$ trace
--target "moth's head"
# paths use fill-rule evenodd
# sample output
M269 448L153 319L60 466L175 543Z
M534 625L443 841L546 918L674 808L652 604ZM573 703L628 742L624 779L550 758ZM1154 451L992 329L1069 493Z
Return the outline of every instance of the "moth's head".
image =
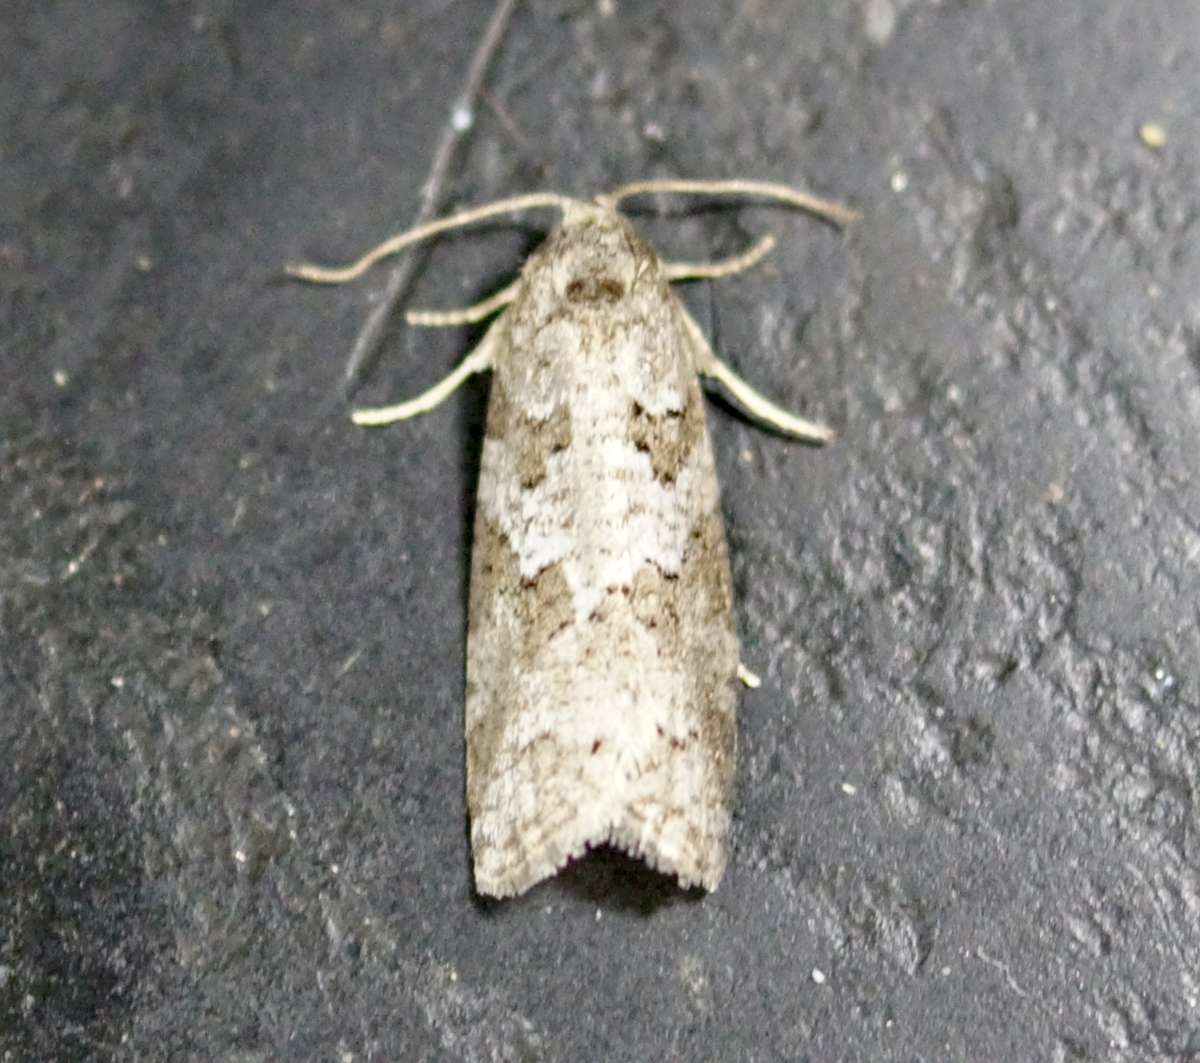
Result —
M571 202L565 210L563 223L546 249L549 255L548 278L555 298L569 304L600 307L618 302L626 297L653 256L624 219L613 209L602 204Z

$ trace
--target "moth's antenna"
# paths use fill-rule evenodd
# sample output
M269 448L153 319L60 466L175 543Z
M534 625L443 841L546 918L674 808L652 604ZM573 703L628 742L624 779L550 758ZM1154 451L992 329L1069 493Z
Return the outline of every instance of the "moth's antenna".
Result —
M860 212L841 204L783 184L745 180L716 180L712 181L663 179L641 181L623 185L599 199L615 208L621 200L644 194L661 193L696 195L727 195L768 199L802 209L840 225L850 224L862 220Z
M420 225L395 235L372 249L356 261L344 267L324 267L303 263L288 264L284 268L287 276L315 283L338 284L356 279L381 260L405 248L449 230L469 225L481 220L498 215L539 208L554 208L565 210L570 198L554 193L530 193L496 201Z

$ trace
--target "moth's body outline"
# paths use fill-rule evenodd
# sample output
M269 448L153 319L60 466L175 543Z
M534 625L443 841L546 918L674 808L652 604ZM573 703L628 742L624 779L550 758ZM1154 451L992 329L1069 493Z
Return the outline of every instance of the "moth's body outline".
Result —
M514 208L557 206L564 220L523 265L520 279L474 307L448 312L409 312L410 323L443 326L500 314L458 368L428 392L398 406L354 412L356 424L384 424L433 408L473 371L494 371L481 464L472 561L467 652L467 791L477 891L498 897L522 892L592 846L611 842L688 885L716 889L728 857L736 746L736 692L739 664L729 565L719 506L719 489L697 377L714 376L755 417L788 434L823 443L832 433L767 401L719 361L668 282L693 276L719 276L746 268L772 248L770 237L735 259L710 265L664 264L616 209L620 199L647 191L729 191L778 199L845 222L853 213L803 193L756 183L645 182L587 202L541 193L470 211L395 237L345 271L293 266L293 275L320 282L353 279L380 257L440 231Z
M657 258L618 214L579 209L525 263L522 289L500 318L479 482L467 642L467 791L477 888L485 894L520 893L593 845L610 842L679 877L680 884L715 887L725 864L735 755L734 692L738 659L727 553L720 521L717 482L690 340Z

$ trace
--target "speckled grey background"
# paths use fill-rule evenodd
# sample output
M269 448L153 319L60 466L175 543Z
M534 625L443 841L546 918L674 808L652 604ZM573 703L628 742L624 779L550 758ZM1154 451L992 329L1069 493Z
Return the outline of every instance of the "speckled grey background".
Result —
M738 815L730 870L716 895L690 895L614 854L598 854L516 901L485 905L472 895L464 804L462 724L465 580L485 381L418 421L373 433L351 427L341 380L345 357L385 274L333 291L277 282L283 261L343 259L408 223L490 3L6 1L0 17L0 794L0 1060L1186 1060L1200 1058L1200 239L1200 8L1183 0L1021 2L717 0L692 4L534 0L519 4L442 197L447 208L544 186L583 195L640 176L745 176L792 181L860 205L867 220L846 236L787 210L677 204L642 227L671 256L725 255L774 230L780 249L752 275L687 288L687 298L725 356L769 395L838 427L837 443L820 451L764 434L715 403L711 411L735 570L745 658L766 682L742 698ZM482 296L510 273L550 219L535 217L442 241L417 273L413 303L451 306ZM442 374L471 343L471 331L420 332L395 325L357 399L409 396ZM1138 136L1145 121L1166 132L1158 149Z

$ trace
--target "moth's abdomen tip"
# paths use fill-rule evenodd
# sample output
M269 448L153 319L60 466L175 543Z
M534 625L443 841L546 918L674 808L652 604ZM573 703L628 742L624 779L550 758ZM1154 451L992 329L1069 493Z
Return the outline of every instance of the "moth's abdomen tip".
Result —
M483 843L473 838L472 847L475 854L474 875L476 891L481 895L498 898L518 896L561 871L571 860L586 854L590 843L582 841L566 844L547 842L535 853L524 847L515 847L501 843Z
M728 855L728 811L722 811L715 818L726 821L698 837L691 831L674 831L675 817L668 817L657 825L634 815L622 815L604 825L579 829L588 817L584 816L533 843L526 840L539 832L525 828L506 842L485 838L482 830L473 837L475 889L480 895L499 898L517 896L561 871L573 860L585 857L591 849L608 845L644 863L649 869L675 878L680 889L716 890L723 875Z

